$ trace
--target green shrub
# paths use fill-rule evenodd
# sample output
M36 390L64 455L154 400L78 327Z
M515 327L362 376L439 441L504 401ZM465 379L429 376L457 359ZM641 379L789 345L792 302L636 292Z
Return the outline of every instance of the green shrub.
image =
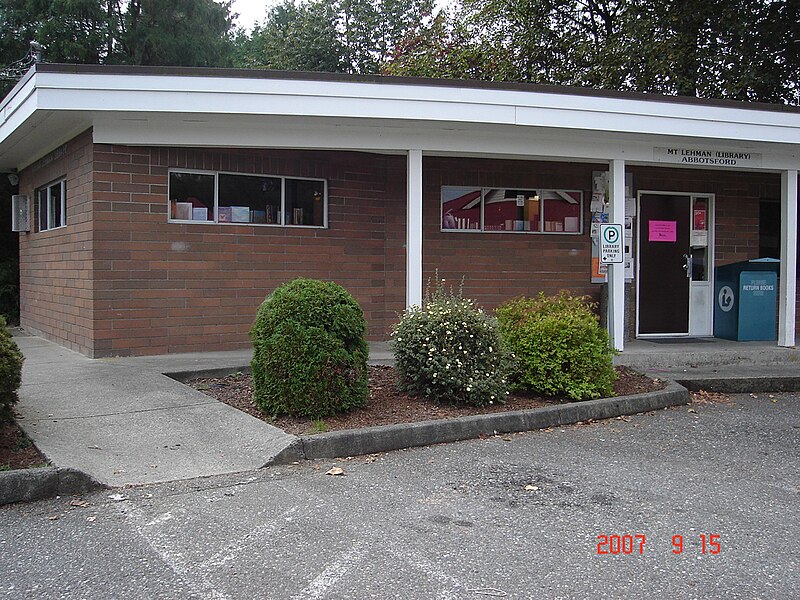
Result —
M0 418L8 418L11 414L11 408L18 400L17 391L21 384L21 379L23 356L6 326L5 318L0 315Z
M508 301L497 309L504 348L515 356L513 380L520 387L536 393L552 396L566 396L572 399L581 400L611 395L616 376L612 362L614 352L610 347L608 333L599 326L598 318L591 310L595 307L583 297L575 297L563 291L558 296L547 297L541 292L537 298L518 298Z
M367 364L368 348L364 337L366 325L362 310L354 298L342 287L334 283L300 278L282 285L266 298L258 310L256 320L250 331L255 349L252 364L255 403L267 414L289 414L317 419L360 406L366 402L368 394Z
M393 331L395 360L400 390L415 396L423 396L438 401L448 401L480 406L497 402L504 402L508 392L506 375L507 363L502 353L497 322L474 305L473 301L445 288L445 281L437 281L433 292L428 291L422 307L411 307L404 312Z

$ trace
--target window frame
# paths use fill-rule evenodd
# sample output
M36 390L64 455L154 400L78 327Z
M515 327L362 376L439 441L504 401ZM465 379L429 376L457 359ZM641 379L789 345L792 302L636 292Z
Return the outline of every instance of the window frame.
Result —
M67 226L66 182L68 178L62 177L36 189L35 194L38 215L37 228L37 232L45 232L63 228ZM60 189L60 224L51 226L50 221L50 216L52 212L52 206L53 200L52 189L58 186ZM42 203L39 195L46 190L46 210L42 212Z
M167 215L169 223L207 225L270 227L281 227L315 229L328 229L328 179L318 178L281 175L262 173L246 173L230 171L215 171L195 169L172 168L168 170L167 195ZM225 222L219 222L219 183L220 175L240 176L245 177L280 179L281 197L279 214L281 223ZM187 173L205 175L210 175L214 177L213 203L214 219L205 221L197 220L174 219L171 217L170 204L170 181L172 173ZM321 182L323 186L323 225L298 225L285 222L286 196L286 180L295 180Z
M526 187L494 186L490 187L463 185L441 185L439 195L439 203L440 211L439 220L440 232L447 233L512 234L559 235L579 236L584 234L584 219L585 195L584 190L559 188L539 187ZM525 230L496 230L486 229L485 204L486 194L492 190L514 190L522 192L534 192L541 197L539 215L539 231ZM480 190L480 227L476 229L458 228L444 228L444 215L443 192L444 188L460 190ZM546 200L544 196L544 192L579 194L580 198L579 202L580 210L579 214L578 231L545 231Z

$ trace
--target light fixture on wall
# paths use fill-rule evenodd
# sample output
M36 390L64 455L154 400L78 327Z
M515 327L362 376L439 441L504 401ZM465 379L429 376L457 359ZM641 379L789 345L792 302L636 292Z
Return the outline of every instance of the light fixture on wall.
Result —
M19 177L15 169L10 173L7 175L9 183L13 186L14 186L18 185L19 181Z

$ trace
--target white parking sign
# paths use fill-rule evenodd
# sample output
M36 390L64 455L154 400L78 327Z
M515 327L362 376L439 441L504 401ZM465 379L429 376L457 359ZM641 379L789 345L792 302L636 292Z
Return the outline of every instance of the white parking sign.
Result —
M624 262L624 250L623 227L621 224L600 224L600 263L605 264L620 264Z

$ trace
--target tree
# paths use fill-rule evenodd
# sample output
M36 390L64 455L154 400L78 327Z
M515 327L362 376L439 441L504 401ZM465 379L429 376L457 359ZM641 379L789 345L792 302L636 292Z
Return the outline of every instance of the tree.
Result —
M270 10L264 23L255 29L250 37L240 34L236 39L235 65L245 67L263 67L280 69L366 73L378 73L382 64L391 56L397 43L429 16L433 7L433 0L340 0L333 2L326 0L305 0L297 4L291 0L285 0L281 4Z
M218 2L211 0L130 0L124 14L120 14L119 53L115 60L122 63L146 65L215 66L230 66L232 42L231 36L232 18L230 11L230 1Z
M235 63L238 67L306 71L342 71L344 51L338 38L336 27L337 15L330 3L313 0L296 5L290 0L281 3L270 10L264 23L253 30L251 36L240 34L236 40Z
M466 0L448 20L417 28L401 42L384 68L386 73L536 82L724 98L799 103L797 77L800 48L798 0L707 0L702 3L686 0Z
M47 59L52 62L81 63L99 63L105 57L107 29L105 4L96 0L0 0L0 21L2 25L2 36L0 43L3 65L27 55L30 41L35 40L47 48Z

